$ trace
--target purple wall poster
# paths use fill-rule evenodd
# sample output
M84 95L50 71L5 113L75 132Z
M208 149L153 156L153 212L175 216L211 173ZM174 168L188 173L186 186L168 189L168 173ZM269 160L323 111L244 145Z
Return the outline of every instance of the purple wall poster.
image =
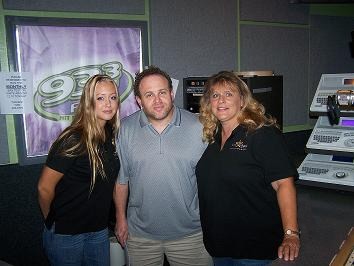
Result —
M19 72L31 72L33 77L34 112L23 115L27 156L32 157L46 155L51 145L63 129L70 124L84 85L91 76L97 74L106 74L113 78L118 85L121 103L120 116L122 118L138 110L133 91L134 74L142 69L142 39L141 28L137 27L85 27L51 26L29 26L17 25L16 29L17 61L19 68Z

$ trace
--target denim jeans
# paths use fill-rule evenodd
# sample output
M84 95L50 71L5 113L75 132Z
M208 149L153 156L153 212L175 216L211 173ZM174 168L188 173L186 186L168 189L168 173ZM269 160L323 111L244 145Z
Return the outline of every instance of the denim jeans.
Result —
M54 224L49 231L44 225L43 238L43 244L45 252L50 262L51 266L79 266L83 265L92 266L110 266L110 246L107 228L103 230L96 232L82 233L84 234L66 235L54 233Z
M244 259L235 259L228 257L213 257L214 266L266 266L271 264L272 260L264 260Z

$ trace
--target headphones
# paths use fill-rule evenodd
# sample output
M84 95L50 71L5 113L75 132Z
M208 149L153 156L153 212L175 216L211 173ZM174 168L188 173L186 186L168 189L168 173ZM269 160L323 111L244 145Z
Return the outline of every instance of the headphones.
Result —
M338 125L340 117L340 111L339 106L336 100L336 95L329 95L327 99L327 112L330 124L333 125Z

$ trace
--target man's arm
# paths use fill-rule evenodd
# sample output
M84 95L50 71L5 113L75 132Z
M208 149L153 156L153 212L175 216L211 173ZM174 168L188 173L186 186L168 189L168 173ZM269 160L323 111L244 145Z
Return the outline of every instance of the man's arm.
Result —
M122 247L125 247L128 236L128 227L126 215L126 210L128 195L128 185L126 184L119 184L117 180L113 194L114 204L115 202L116 216L115 233L118 240Z

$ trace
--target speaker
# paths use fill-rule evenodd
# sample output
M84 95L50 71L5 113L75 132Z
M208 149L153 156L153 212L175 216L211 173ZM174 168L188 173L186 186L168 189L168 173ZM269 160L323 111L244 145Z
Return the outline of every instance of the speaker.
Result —
M244 77L240 76L241 79L247 84L251 91L254 98L258 101L264 106L266 110L266 114L273 116L276 119L280 129L283 130L283 77L280 75L273 75L269 76L260 76Z
M183 79L183 93L184 109L191 111L189 112L198 113L199 111L200 103L200 99L204 92L204 87L208 77L188 77Z

